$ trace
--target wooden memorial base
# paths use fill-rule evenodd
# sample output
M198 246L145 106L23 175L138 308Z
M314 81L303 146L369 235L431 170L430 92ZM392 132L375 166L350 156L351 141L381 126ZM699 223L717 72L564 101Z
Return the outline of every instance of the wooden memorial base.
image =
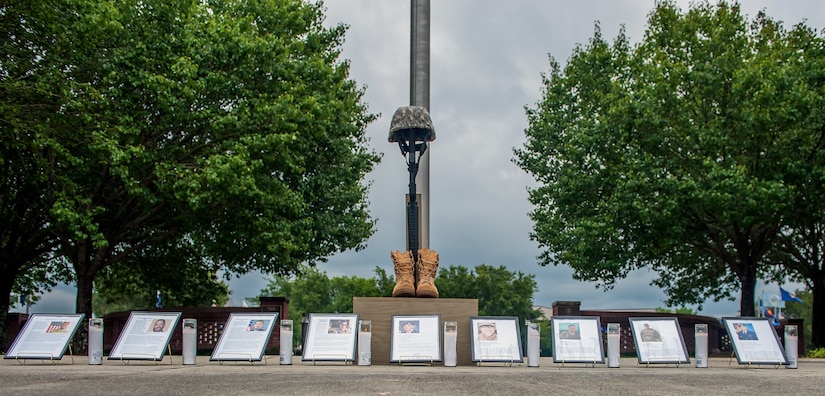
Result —
M359 320L372 320L371 355L371 364L384 365L389 364L391 347L392 315L440 315L440 336L443 347L443 322L448 321L456 321L458 326L458 335L456 347L457 365L471 366L472 362L470 328L470 316L478 316L478 300L474 299L422 298L364 297L353 297L353 313L359 314Z

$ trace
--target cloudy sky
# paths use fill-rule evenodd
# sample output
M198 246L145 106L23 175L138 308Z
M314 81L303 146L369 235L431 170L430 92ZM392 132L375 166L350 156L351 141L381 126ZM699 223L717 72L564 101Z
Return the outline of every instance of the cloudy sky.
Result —
M553 301L581 300L583 309L653 308L663 306L664 294L649 284L654 275L646 271L636 271L607 293L590 283L573 280L569 267L539 267L536 257L541 253L529 236L532 226L526 188L536 185L532 178L512 163L513 149L522 145L527 121L524 107L534 107L541 97L541 75L549 70L548 55L565 64L576 45L586 43L593 35L595 23L599 22L603 37L612 40L623 25L632 43L642 39L654 0L443 0L431 2L430 111L438 137L430 146L430 247L439 252L442 266L487 264L535 275L539 290L534 296L535 305L550 306ZM346 275L372 277L376 265L392 272L389 251L405 249L405 197L408 174L397 145L386 142L390 119L397 107L409 105L410 0L326 0L327 24L349 25L342 56L351 62L351 77L367 90L364 99L372 113L381 115L367 130L372 149L383 154L383 160L367 178L373 183L369 198L371 215L378 220L377 229L364 251L340 253L319 267L331 276ZM820 31L825 25L825 2L814 0L742 0L743 12L753 18L760 9L789 27L803 21ZM33 312L73 312L73 287L61 287L32 308ZM234 302L257 295L268 279L260 274L250 274L229 282ZM705 303L702 314L719 317L738 315L738 302ZM779 294L776 283L765 288L770 293ZM688 7L688 1L679 1L684 10ZM800 285L786 284L791 290Z

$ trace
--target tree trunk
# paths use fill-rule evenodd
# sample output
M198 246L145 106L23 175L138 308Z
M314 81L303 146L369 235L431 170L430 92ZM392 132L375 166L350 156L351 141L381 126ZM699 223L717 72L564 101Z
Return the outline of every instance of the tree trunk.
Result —
M6 336L8 321L8 313L10 306L10 300L12 288L16 277L14 274L3 274L5 275L1 281L0 279L0 352L6 353L7 346L12 340L6 340Z
M754 265L748 265L743 263L743 273L739 277L741 285L740 294L740 316L747 317L755 316L756 311L754 302L756 281L757 281L756 273Z
M825 280L821 277L813 282L812 297L812 314L811 325L810 344L812 348L825 348Z
M87 320L92 317L92 294L94 275L84 274L77 274L77 281L76 312L85 314L85 319ZM86 353L88 342L88 333L83 331L78 331L74 338L74 353Z
M94 278L100 267L95 255L87 254L92 242L84 241L78 243L77 248L72 258L75 271L77 292L76 297L76 313L84 313L87 320L92 317L92 299ZM88 344L88 333L83 331L78 331L73 341L74 353L86 353Z

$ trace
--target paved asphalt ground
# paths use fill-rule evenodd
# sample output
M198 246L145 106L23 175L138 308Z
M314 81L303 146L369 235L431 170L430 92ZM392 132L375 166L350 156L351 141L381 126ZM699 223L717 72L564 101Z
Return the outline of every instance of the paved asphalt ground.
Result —
M159 364L141 361L122 362L105 360L103 365L89 366L86 356L66 357L58 363L30 360L23 363L9 359L0 360L0 394L5 395L344 395L503 395L536 394L591 395L825 395L825 360L801 359L796 370L763 365L747 367L727 358L710 358L708 368L695 368L694 363L687 365L639 365L636 359L622 359L620 368L608 368L604 365L554 364L551 358L542 358L539 367L528 367L524 364L445 367L441 366L383 365L362 366L327 363L314 365L295 358L292 365L279 365L278 356L269 356L266 363L210 362L208 357L199 357L197 364L184 366L180 356L167 357Z

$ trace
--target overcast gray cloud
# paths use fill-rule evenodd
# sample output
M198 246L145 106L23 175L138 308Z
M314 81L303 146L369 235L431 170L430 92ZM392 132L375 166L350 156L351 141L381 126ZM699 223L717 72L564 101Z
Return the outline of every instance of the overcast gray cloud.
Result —
M441 266L487 264L535 275L540 288L533 302L547 306L557 300L580 300L584 309L652 308L663 306L664 294L649 284L654 274L637 270L607 293L589 283L574 281L568 267L538 267L539 247L528 237L533 225L528 216L527 188L535 182L511 162L513 148L522 146L527 122L524 107L534 107L541 97L541 75L549 70L548 53L563 64L577 45L586 43L593 35L595 22L599 22L603 36L612 41L623 24L631 42L641 41L654 0L444 0L431 2L431 69L430 110L438 137L430 146L430 246L441 254ZM371 277L376 266L392 271L389 251L405 249L405 197L408 173L397 146L387 142L389 120L397 107L409 105L410 0L327 0L327 24L349 24L342 56L351 62L352 78L367 89L364 99L372 112L382 114L367 130L372 149L384 154L382 162L367 178L373 183L369 197L371 214L378 219L377 231L363 251L338 254L319 267L331 276L352 275ZM807 24L819 30L825 26L825 2L793 0L744 0L742 10L752 17L762 8L789 27L807 18ZM257 295L267 280L262 274L250 274L230 282L234 302ZM715 316L738 315L738 302L705 303L703 314ZM59 309L50 295L35 308L55 313ZM74 293L66 286L57 291L56 297ZM678 2L686 10L688 1Z

